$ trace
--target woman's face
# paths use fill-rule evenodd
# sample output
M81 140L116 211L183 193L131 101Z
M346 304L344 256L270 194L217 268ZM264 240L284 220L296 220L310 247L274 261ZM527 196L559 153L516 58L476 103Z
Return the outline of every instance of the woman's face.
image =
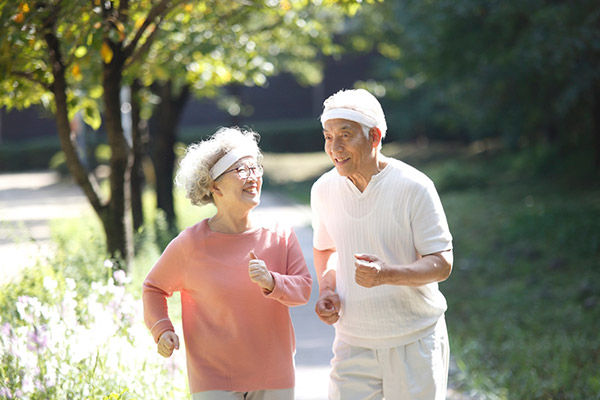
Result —
M262 184L262 166L259 165L254 157L249 156L239 160L230 167L219 177L215 180L214 185L218 190L216 202L218 206L233 206L238 207L243 206L253 208L259 204Z

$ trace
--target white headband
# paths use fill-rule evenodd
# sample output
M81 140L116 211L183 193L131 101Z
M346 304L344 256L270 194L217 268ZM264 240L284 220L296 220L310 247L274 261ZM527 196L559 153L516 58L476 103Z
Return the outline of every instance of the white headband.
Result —
M223 173L226 169L232 165L238 160L244 157L250 156L255 157L257 152L251 150L244 147L237 147L227 153L217 161L210 171L211 178L214 180Z
M343 108L336 108L325 111L321 116L321 122L323 126L326 121L332 119L344 119L356 122L364 125L370 128L377 126L376 120L361 113L357 111L351 109Z

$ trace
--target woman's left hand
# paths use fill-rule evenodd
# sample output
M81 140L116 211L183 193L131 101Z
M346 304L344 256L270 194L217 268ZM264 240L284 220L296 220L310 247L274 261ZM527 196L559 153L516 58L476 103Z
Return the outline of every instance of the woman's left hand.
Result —
M248 254L250 255L249 268L249 274L251 281L255 283L268 292L272 292L274 288L275 284L274 279L263 260L258 259L253 250Z

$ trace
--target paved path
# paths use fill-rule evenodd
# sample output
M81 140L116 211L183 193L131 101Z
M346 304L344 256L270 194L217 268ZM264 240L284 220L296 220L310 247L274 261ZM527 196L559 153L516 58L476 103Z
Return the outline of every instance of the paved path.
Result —
M33 265L36 258L45 253L51 251L50 232L49 223L52 219L61 218L78 217L88 213L92 214L92 210L78 187L69 182L61 181L55 172L36 172L5 174L0 174L0 283L14 278L24 267Z
M0 174L0 283L8 279L13 279L22 268L33 264L34 259L45 252L52 252L49 224L51 220L93 215L93 211L79 188L67 180L60 180L57 174L45 171L11 174ZM291 308L291 312L296 334L297 346L296 365L297 375L296 400L325 400L327 396L329 361L332 355L331 348L334 334L333 328L321 322L314 313L318 287L312 259L312 229L310 225L310 207L294 204L284 197L263 191L260 205L256 211L262 214L264 218L283 219L293 225L313 278L313 289L309 303L305 306ZM467 398L450 389L447 399L459 400Z
M332 356L331 347L334 336L334 329L320 321L314 312L315 305L318 295L318 285L313 264L311 216L309 207L292 203L288 199L269 192L263 192L261 196L261 203L255 211L264 217L280 220L284 219L293 226L303 251L305 258L313 279L313 286L310 300L306 306L292 307L291 314L295 330L297 350L296 359L296 400L326 400L330 367L329 362Z
M43 171L11 174L0 174L0 283L15 278L21 269L33 265L36 258L52 251L49 225L52 220L93 215L92 209L79 188L68 180L61 180L58 175L52 172ZM297 205L282 197L263 192L260 206L256 209L266 218L281 220L283 218L293 225L305 255L314 281L312 294L308 306L292 307L291 312L297 338L297 354L296 358L297 376L296 400L325 400L327 396L327 386L333 336L333 328L320 322L313 312L318 289L312 261L312 230L310 226L310 207Z

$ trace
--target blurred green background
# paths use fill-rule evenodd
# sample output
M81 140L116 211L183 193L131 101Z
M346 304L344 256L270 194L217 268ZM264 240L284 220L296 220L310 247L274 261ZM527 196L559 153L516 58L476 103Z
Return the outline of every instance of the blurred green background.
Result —
M57 169L70 181L87 184L87 176L96 177L104 194L112 201L110 166L123 165L123 154L136 153L142 211L133 239L134 257L125 269L132 280L122 285L135 297L149 267L176 232L211 211L191 209L171 185L176 160L184 147L226 125L248 126L259 132L265 156L265 189L307 205L311 183L329 167L318 120L323 99L341 88L360 87L371 91L382 103L390 127L383 151L420 169L432 178L439 190L454 238L455 266L452 276L440 286L449 303L448 320L454 365L451 380L458 391L469 399L600 399L600 282L600 3L596 1L509 1L449 0L323 1L193 2L104 1L20 2L0 0L0 172ZM109 257L103 223L95 215L86 220L57 221L52 230L58 252L49 259L40 257L36 268L3 288L0 300L3 327L30 327L18 309L20 295L60 303L48 293L46 277L58 280L57 297L71 293L66 280L77 280L77 301L83 306L96 282L108 282L105 261ZM78 379L98 388L95 397L120 392L124 388L109 380L95 381L93 370L109 371L109 365L86 363L59 389L38 390L31 398L59 398L59 393L87 396L74 390ZM18 357L4 352L0 383L13 394L25 384ZM150 398L162 390L158 382L155 389L131 388L131 396ZM132 138L132 148L119 141L124 133ZM119 75L116 83L107 81L108 72ZM174 194L171 206L160 193ZM118 7L129 4L127 14Z

